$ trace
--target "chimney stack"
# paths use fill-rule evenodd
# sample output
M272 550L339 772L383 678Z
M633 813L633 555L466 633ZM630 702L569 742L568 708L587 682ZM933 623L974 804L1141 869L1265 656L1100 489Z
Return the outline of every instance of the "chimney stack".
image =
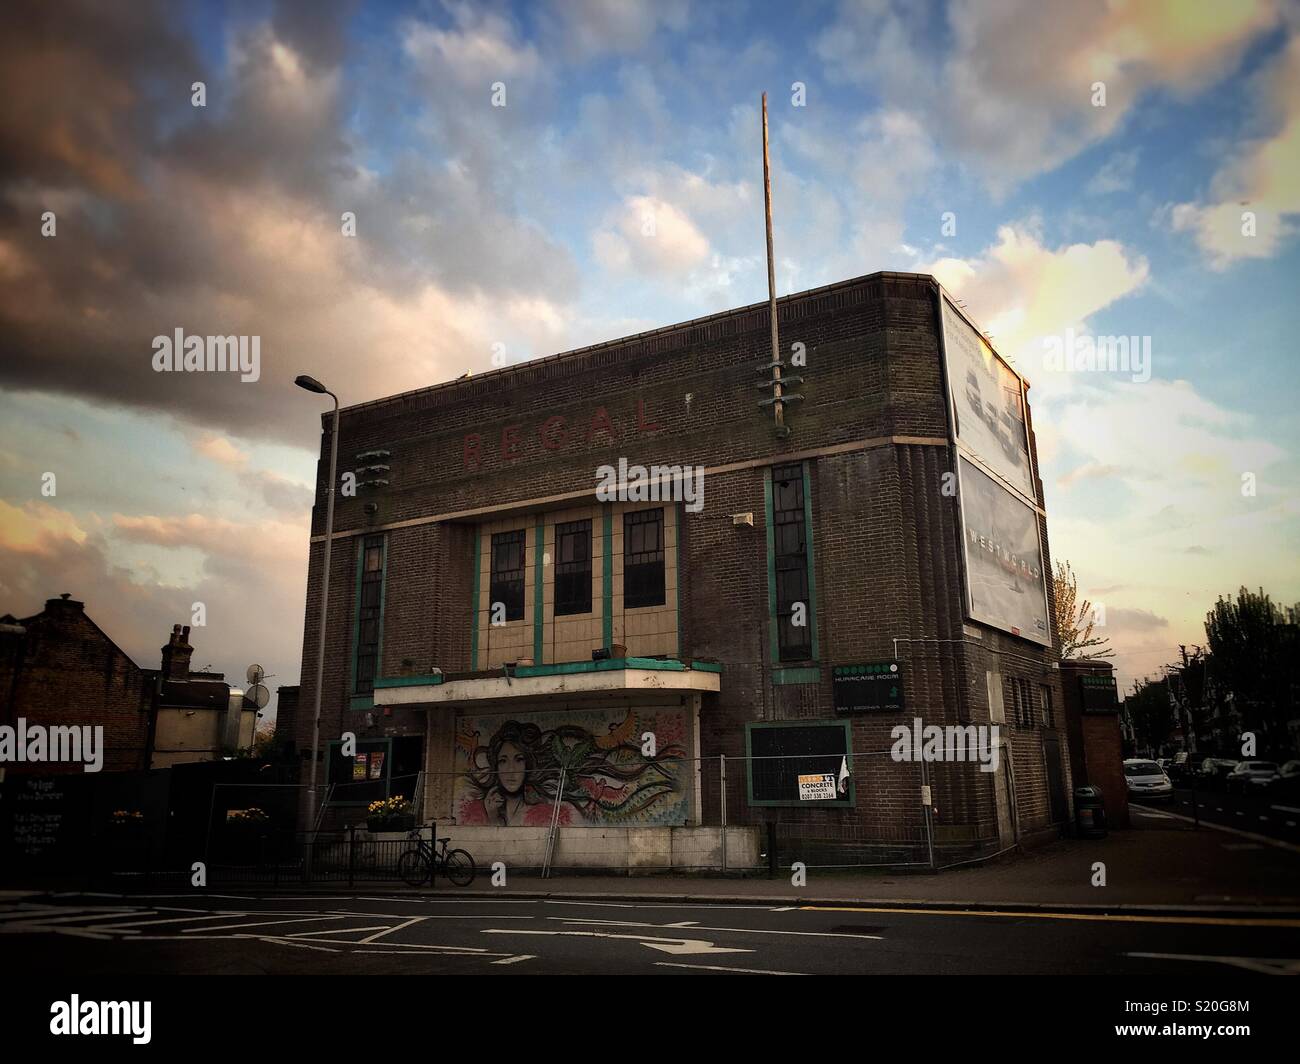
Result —
M187 680L189 676L193 647L187 642L191 627L174 624L168 644L162 648L162 670L164 678L174 680Z

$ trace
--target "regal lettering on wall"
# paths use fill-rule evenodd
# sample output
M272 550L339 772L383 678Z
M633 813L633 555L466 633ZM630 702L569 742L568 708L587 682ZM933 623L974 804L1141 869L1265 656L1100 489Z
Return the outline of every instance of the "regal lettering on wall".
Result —
M504 425L498 433L468 433L463 437L462 462L464 472L475 472L487 467L565 450L573 446L606 446L658 432L661 426L653 421L644 399L636 399L629 409L622 411L597 405L588 415L567 416L555 414L533 422L517 422Z

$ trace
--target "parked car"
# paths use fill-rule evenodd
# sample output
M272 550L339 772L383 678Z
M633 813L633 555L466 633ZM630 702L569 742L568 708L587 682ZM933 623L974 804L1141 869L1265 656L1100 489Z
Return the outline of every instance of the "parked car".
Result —
M1225 778L1225 786L1228 793L1245 794L1263 794L1267 785L1278 773L1278 766L1275 762L1258 760L1246 760L1239 763Z
M1236 767L1238 763L1235 759L1210 757L1203 760L1200 767L1199 775L1201 783L1213 787L1222 787L1225 779Z
M1266 785L1267 794L1271 799L1286 801L1293 803L1300 802L1300 760L1291 760L1282 764L1277 773Z
M1171 800L1173 796L1173 784L1158 764L1152 759L1125 759L1123 766L1128 796L1132 800Z
M1195 774L1195 764L1192 760L1189 751L1180 751L1175 753L1166 771L1175 784L1182 785L1192 782L1192 778Z

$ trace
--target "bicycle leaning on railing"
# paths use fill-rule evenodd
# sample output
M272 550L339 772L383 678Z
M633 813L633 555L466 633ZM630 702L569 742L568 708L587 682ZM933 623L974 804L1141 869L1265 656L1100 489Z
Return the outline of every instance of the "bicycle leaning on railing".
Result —
M440 874L457 886L467 886L475 879L476 869L472 856L463 849L448 850L449 837L436 839L436 847L423 837L421 828L417 828L407 836L417 843L414 847L406 850L400 855L397 868L400 878L410 886L418 886L431 881L434 874ZM435 825L431 823L427 827L434 829Z

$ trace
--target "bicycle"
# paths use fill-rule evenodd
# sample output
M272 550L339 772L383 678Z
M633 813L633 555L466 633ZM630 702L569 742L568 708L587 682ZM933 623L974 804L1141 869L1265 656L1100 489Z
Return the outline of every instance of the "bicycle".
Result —
M417 887L431 881L434 875L441 874L457 886L467 886L475 879L476 869L472 856L463 849L448 850L449 837L436 839L436 847L423 838L420 827L409 833L408 838L416 840L416 846L403 852L399 858L397 867L400 878L410 886Z

